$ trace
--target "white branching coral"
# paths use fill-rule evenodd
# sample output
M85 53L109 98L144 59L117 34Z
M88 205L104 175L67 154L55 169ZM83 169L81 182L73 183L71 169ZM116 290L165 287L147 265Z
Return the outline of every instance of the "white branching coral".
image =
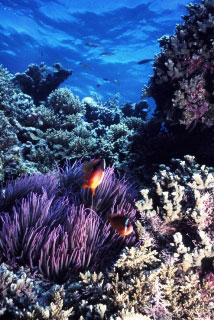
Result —
M159 170L155 175L153 179L153 187L148 190L142 190L143 199L137 203L137 207L140 212L142 219L150 225L159 242L167 241L168 250L172 252L176 258L179 258L184 271L194 267L201 267L203 258L214 258L214 242L213 238L214 232L214 196L213 192L214 180L214 170L203 165L197 164L194 157L185 155L184 160L172 159L169 167L161 165Z
M29 319L35 320L40 319L44 320L48 319L55 320L68 320L70 315L72 314L73 307L70 308L66 310L63 309L63 298L65 294L63 286L54 286L52 294L52 298L51 296L52 301L49 306L44 307L39 305L39 303L37 302L32 311L24 310L24 315L25 319Z
M151 265L151 266L160 261L158 257L158 252L154 249L153 248L152 238L147 238L141 246L137 248L133 247L129 249L128 248L124 249L124 250L117 262L114 266L113 272L118 269L124 273L130 273L137 269L137 270L142 269Z

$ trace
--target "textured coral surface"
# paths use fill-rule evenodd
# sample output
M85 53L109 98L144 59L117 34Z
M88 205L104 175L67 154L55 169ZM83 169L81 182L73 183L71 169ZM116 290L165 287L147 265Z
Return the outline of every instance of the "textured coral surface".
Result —
M164 36L159 40L162 51L155 57L154 68L154 76L152 76L150 86L145 89L145 93L154 97L157 104L157 110L166 120L168 125L183 124L188 128L199 123L205 126L213 126L213 104L214 64L213 60L214 50L214 40L213 36L214 26L214 2L211 0L202 0L201 4L189 4L187 8L190 14L184 17L185 23L177 26L175 34L171 36Z

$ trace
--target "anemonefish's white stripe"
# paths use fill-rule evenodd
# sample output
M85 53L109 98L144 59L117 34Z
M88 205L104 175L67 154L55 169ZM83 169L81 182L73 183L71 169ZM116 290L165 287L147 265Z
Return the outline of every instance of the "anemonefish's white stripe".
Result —
M125 222L125 227L124 231L126 234L127 230L129 221L129 218L127 218Z

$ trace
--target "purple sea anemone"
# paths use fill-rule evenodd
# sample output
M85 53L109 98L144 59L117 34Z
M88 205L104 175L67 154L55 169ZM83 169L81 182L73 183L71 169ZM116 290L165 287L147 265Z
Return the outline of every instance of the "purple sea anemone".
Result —
M96 192L94 197L91 196L91 189L81 189L82 184L83 174L82 165L80 161L76 161L73 166L67 165L63 170L59 170L59 189L64 196L68 197L71 204L79 205L84 203L85 207L91 207L97 212L99 216L105 218L107 213L123 213L127 215L132 218L135 216L135 208L134 201L137 197L137 192L134 186L134 184L129 182L125 175L124 176L117 178L112 167L106 167L104 178L100 187L97 188Z
M90 190L82 189L82 163L78 160L72 167L68 163L65 168L54 174L26 176L7 184L6 189L1 191L0 236L0 260L9 262L13 265L21 264L30 266L33 271L40 271L46 278L59 282L63 282L73 274L83 270L98 271L111 266L121 251L126 246L136 245L138 241L134 233L125 238L121 237L112 227L106 217L108 213L119 213L127 215L133 223L136 212L134 206L136 192L132 186L125 177L116 178L113 168L107 168L102 182L97 189L93 198Z

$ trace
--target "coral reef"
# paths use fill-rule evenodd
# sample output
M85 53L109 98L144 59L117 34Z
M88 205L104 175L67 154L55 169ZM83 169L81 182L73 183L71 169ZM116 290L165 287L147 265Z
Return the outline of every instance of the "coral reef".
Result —
M147 113L149 108L148 104L145 100L138 103L132 103L134 104L126 103L121 105L121 107L122 111L126 118L127 117L135 117L140 118L146 120L147 118Z
M150 190L146 189L142 189L143 200L138 202L138 209L140 210L142 218L151 228L157 242L162 246L163 244L167 245L167 249L178 260L184 271L186 271L190 268L197 267L201 267L201 274L207 272L206 268L213 271L214 250L213 235L214 231L213 210L213 203L214 169L201 165L197 164L193 156L185 156L185 160L172 159L170 166L161 165L158 173L153 178L153 185ZM205 261L209 261L209 266L203 267Z
M0 317L2 319L8 318L9 319L43 319L68 320L68 316L72 313L72 308L64 310L63 306L63 299L62 297L64 292L62 286L52 285L40 279L35 279L30 273L29 269L21 267L14 273L11 267L3 263L0 266L0 291L1 295L0 306L1 306Z
M86 107L86 118L88 122L93 123L95 128L100 128L112 125L113 124L118 124L122 118L123 114L121 111L121 109L118 104L119 98L118 94L117 96L116 94L113 100L107 100L104 104L97 96L97 102L93 99L88 99L88 97L84 98L83 101L85 103Z
M120 169L130 169L134 158L131 154L134 150L132 147L134 139L141 134L141 130L145 123L147 112L146 103L119 107L118 102L118 96L103 103L98 98L97 101L90 98L86 98L81 101L67 88L61 88L51 91L47 90L43 99L39 93L40 98L45 100L38 105L32 92L26 91L21 87L28 95L20 90L20 86L15 86L14 81L14 76L8 73L7 69L1 68L0 73L1 115L2 129L1 140L7 143L2 143L1 165L2 169L1 178L2 180L18 176L26 172L30 173L47 172L53 168L53 164L57 161L63 164L66 159L74 161L81 158L90 158L93 156L104 156L109 163ZM36 89L36 83L34 86L37 92L44 83L44 91L46 84L46 75L49 80L47 72L48 68L45 65L37 66L29 66L30 74L35 72L37 78L41 80ZM25 72L21 77L29 78Z
M202 0L201 4L189 4L187 8L190 14L183 17L186 23L177 25L175 34L171 36L163 36L159 41L162 51L155 57L154 66L154 74L151 78L150 86L144 88L144 94L154 97L157 105L156 112L164 118L168 126L172 126L178 124L187 126L185 128L193 127L197 124L206 127L213 126L213 83L214 79L213 74L213 36L214 24L213 15L214 5L212 0Z
M79 112L82 116L85 112L85 105L80 102L79 98L74 96L72 92L69 89L65 88L61 88L53 91L48 97L48 103L53 110L56 114L65 115L75 115Z
M17 233L13 232L13 238L5 232L14 215L17 215L13 227L25 228L25 239L31 231L31 236L22 250L25 254L17 256L20 260L15 261L15 257L10 262L10 266L3 263L0 266L1 315L18 319L83 319L113 320L132 319L149 320L160 319L170 320L187 319L212 319L214 315L214 294L213 214L214 198L213 193L214 169L199 165L192 156L186 156L184 160L172 159L170 166L161 165L159 171L153 176L153 184L148 188L141 191L143 199L137 202L140 218L136 223L137 245L121 246L116 238L112 237L102 247L97 230L95 240L91 236L85 247L90 250L98 245L96 253L86 251L79 261L86 266L87 271L75 272L74 265L69 277L65 277L63 285L45 280L33 267L18 267L24 258L32 257L36 254L29 246L39 246L39 243L35 244L35 239L49 239L37 227L42 220L47 222L45 233L52 226L56 236L58 229L56 225L59 220L69 234L73 234L76 243L80 239L82 246L87 236L84 232L84 221L92 214L94 222L87 222L89 229L97 224L97 219L101 221L102 239L110 230L103 218L109 209L109 198L114 206L129 213L134 218L135 211L132 204L126 199L134 197L133 188L123 179L119 180L114 176L112 168L108 168L104 182L98 189L91 207L85 216L83 206L79 208L79 212L75 211L75 220L81 215L81 231L77 232L80 222L68 229L68 224L73 221L70 213L63 217L63 201L67 198L66 207L74 205L78 206L80 202L90 204L89 190L79 191L81 180L81 163L77 162L73 167L68 166L59 170L57 179L59 184L54 183L56 175L28 177L10 183L2 195L4 211L1 215L3 220L8 216L1 228L1 244L4 243L3 248L16 239ZM120 255L111 268L100 270L98 266L107 254L107 260L113 254L109 252L109 244L114 242L114 251L120 246ZM42 251L55 250L59 258L64 248L55 237L55 247L51 247L50 238ZM43 256L39 267L44 277L44 266L54 259L54 253L50 258ZM17 250L20 243L5 250L4 256L12 254L12 250ZM91 269L88 258L92 261L94 256L97 262ZM30 220L28 215L30 202L33 214ZM56 263L52 263L48 269L51 274ZM44 194L44 187L48 185L49 194ZM99 253L102 248L106 251L99 258ZM33 240L33 234L37 229L37 235ZM26 197L21 203L21 194ZM26 224L34 226L26 229ZM60 259L66 267L67 262ZM6 208L10 215L5 214ZM105 193L106 200L102 201ZM28 196L25 192L29 189ZM59 269L63 264L58 264Z
M80 158L105 157L108 163L123 171L127 172L140 184L149 180L160 163L168 164L171 158L181 158L186 154L195 155L200 163L212 165L214 158L214 142L212 109L213 105L212 91L213 85L212 55L213 5L212 1L207 0L198 5L188 5L189 15L185 16L183 24L177 25L175 34L168 37L164 36L159 40L163 51L155 57L154 66L154 72L149 87L145 88L146 95L150 95L155 99L157 106L153 119L148 119L149 106L144 100L139 103L119 105L119 98L117 94L114 99L103 103L99 98L95 99L86 96L81 102L68 87L57 89L59 82L54 80L61 79L60 73L63 69L58 63L52 69L43 64L39 66L31 65L25 73L14 76L1 67L0 76L0 99L2 115L2 141L6 136L10 137L7 144L2 146L0 169L0 176L2 180L20 175L26 172L40 172L44 173L50 171L56 162L63 164L67 159L73 161ZM25 90L23 85L14 86L15 77L26 80L28 85L33 83L34 90L39 92L40 98L36 99L34 93ZM45 92L40 94L40 89Z
M131 151L134 155L135 162L131 165L142 169L135 173L135 177L139 176L142 181L144 176L148 176L148 181L160 163L168 164L172 158L181 158L187 154L194 155L200 163L212 166L214 160L213 145L214 147L213 116L213 29L214 6L213 1L207 0L202 0L200 4L189 4L187 7L189 13L183 17L184 23L177 25L175 33L170 36L164 36L158 40L162 51L154 57L154 73L151 77L148 85L143 88L143 97L153 97L156 103L156 107L153 118L143 126L141 132L136 135L131 146ZM136 148L140 150L135 153Z
M20 97L20 92L17 91L11 81L12 75L0 65L0 113L1 117L0 124L1 133L0 138L0 179L1 181L12 176L16 174L20 174L24 172L21 156L21 149L19 141L17 135L17 123L16 119L18 116L18 111L16 108L17 104L20 103L19 97ZM29 100L22 99L25 100L27 106L29 106ZM25 98L22 93L21 97Z
M134 105L127 104L119 106L118 101L119 98L116 94L115 99L106 101L104 104L99 99L95 100L87 98L83 99L86 105L86 118L96 135L97 147L97 155L101 154L112 164L119 169L127 172L131 175L133 174L132 169L135 167L136 163L135 159L138 158L137 152L134 145L135 140L142 135L142 130L145 126L147 120L148 106L145 100L138 104L132 104Z
M25 173L34 173L6 183L0 188L0 319L129 320L181 320L210 320L214 318L214 179L213 84L213 54L214 4L212 0L202 0L200 5L188 4L189 15L183 17L185 23L177 25L175 35L162 37L159 41L163 51L154 58L154 73L148 87L144 87L144 94L153 97L157 105L153 118L147 119L149 108L146 102L119 105L119 96L105 102L87 97L81 101L69 88L56 88L72 72L64 69L57 63L52 71L43 64L39 66L31 65L25 73L14 76L0 66L0 181ZM83 179L83 158L104 157L108 164L127 172L142 188L140 201L135 187L126 176L115 174L113 167L107 167L103 181L92 198L91 190L81 188ZM124 239L113 229L106 216L113 213L126 214L134 227L134 232Z
M52 67L53 68L48 68L43 62L39 66L35 64L29 65L27 70L21 74L17 72L13 78L13 82L18 85L19 85L21 89L25 94L30 95L33 99L36 106L41 101L45 100L50 93L54 90L65 80L72 74L72 71L64 69L60 63L56 62Z

